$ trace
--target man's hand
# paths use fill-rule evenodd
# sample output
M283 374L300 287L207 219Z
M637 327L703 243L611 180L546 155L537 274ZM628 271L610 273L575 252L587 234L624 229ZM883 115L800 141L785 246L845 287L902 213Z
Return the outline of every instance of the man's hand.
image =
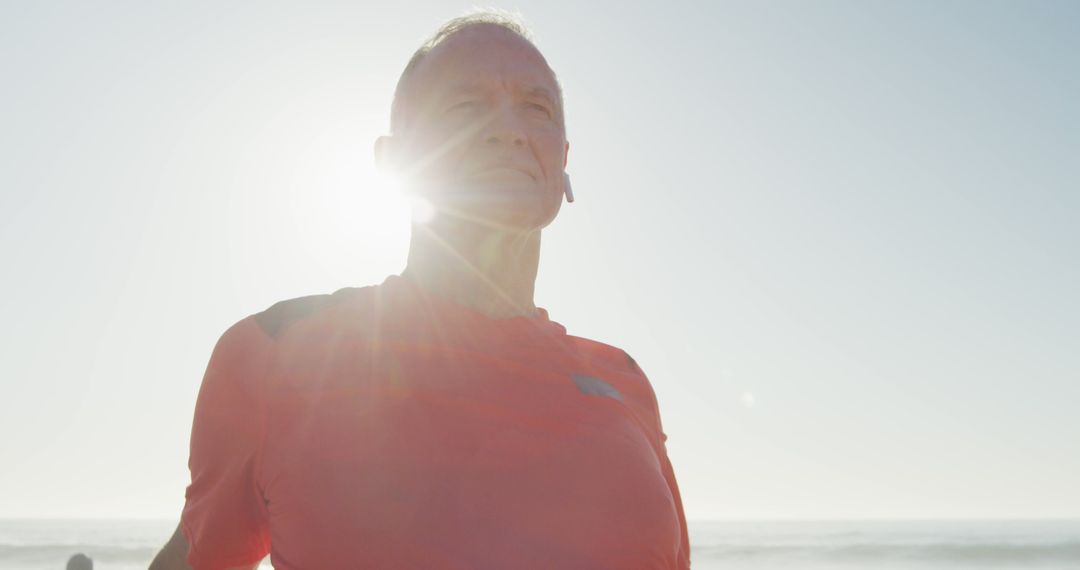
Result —
M149 570L193 570L186 560L189 548L189 545L181 529L180 525L178 525L173 535L167 543L157 555L150 565ZM253 570L257 568L260 563L256 563L249 566L243 567L238 567L231 570Z

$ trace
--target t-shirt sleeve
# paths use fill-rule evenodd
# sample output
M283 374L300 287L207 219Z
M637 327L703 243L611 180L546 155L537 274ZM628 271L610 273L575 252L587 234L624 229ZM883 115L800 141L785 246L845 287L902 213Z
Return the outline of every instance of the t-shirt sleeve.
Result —
M197 570L214 570L253 564L266 556L270 547L266 506L256 478L265 426L265 379L272 339L263 332L252 317L247 317L226 331L215 346L201 385L196 405L191 436L189 463L191 482L185 493L186 500L181 519L182 530L189 543L188 563Z
M690 568L690 548L687 523L679 489L670 460L667 454L665 445L662 460L662 465L663 473L669 485L675 505L681 527L681 531L680 548L678 556L678 568L681 570ZM657 425L661 435L662 440L666 441L667 437L662 430L662 426Z
M664 433L657 400L654 390L644 373L631 358L631 366L643 377L651 399L652 409L656 432L660 439L661 455L660 459L662 471L670 489L675 505L681 529L680 547L677 560L677 569L682 570L690 569L690 548L687 524L680 493L676 478L666 448L667 435Z

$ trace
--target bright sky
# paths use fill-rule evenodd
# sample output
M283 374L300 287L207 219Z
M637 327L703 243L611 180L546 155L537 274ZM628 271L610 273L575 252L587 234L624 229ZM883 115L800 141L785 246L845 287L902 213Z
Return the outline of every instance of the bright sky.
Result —
M1080 517L1080 44L1077 2L655 2L536 0L501 4L524 14L565 89L576 198L546 232L536 301L572 332L626 348L649 374L659 398L669 446L689 518L996 517ZM0 517L178 517L187 480L187 441L196 392L214 341L231 323L278 300L378 282L404 266L409 212L377 181L371 143L386 130L393 85L410 54L439 23L469 6L436 2L244 2L73 2L5 3L0 10L0 214L4 328L0 329Z

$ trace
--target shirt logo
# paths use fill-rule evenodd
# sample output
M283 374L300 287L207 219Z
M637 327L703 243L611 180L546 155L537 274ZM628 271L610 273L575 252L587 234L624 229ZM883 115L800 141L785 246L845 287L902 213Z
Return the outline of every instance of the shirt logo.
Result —
M601 379L591 376L574 373L570 375L579 389L583 394L590 395L607 396L622 402L622 395L612 386Z

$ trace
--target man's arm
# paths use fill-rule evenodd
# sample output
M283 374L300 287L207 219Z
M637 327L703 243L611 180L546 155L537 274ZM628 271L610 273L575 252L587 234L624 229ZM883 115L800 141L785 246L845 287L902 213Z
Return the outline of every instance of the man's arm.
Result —
M183 533L180 525L178 525L174 534L154 559L150 565L149 570L193 570L186 560L189 547L188 543ZM257 562L249 566L241 567L237 567L231 570L253 570L257 568L260 563Z
M178 525L173 535L154 559L150 565L149 570L193 570L186 560L189 546L187 541L182 532L180 525Z
M180 525L159 556L163 563L162 570L189 569L255 568L270 552L267 505L256 480L265 415L265 392L263 381L268 375L267 366L274 343L253 317L248 317L229 328L215 345L198 393L192 427L188 464L191 480L184 493L185 501Z

